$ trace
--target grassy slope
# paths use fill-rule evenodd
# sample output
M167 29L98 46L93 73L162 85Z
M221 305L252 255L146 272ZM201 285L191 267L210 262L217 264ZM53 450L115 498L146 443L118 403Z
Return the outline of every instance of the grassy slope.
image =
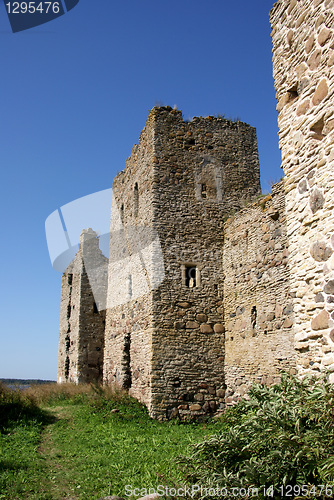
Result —
M26 418L23 411L19 418L12 417L3 424L0 436L0 499L12 500L29 498L38 500L75 499L92 499L114 494L125 497L125 485L141 488L156 487L161 484L172 486L183 483L175 458L186 453L188 445L200 440L208 433L214 432L214 424L187 424L180 425L152 421L147 414L146 409L123 394L114 395L92 392L86 388L81 394L77 387L71 395L59 392L55 393L54 385L47 395L47 389L39 389L34 398L44 410ZM111 413L116 408L120 411Z

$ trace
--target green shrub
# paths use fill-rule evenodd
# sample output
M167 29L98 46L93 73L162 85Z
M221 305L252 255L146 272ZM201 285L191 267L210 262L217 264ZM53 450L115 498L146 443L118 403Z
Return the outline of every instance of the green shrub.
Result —
M298 486L308 485L307 490L311 491L312 485L333 484L334 478L334 389L324 378L306 378L301 380L283 373L281 383L270 387L255 384L249 394L249 400L242 400L234 408L227 410L222 418L220 432L194 446L192 455L180 461L185 464L188 480L193 484L201 484L206 487L235 488L258 488L258 498L267 498L262 492L273 485L274 498L282 498L287 492L286 485L296 485L294 498L297 498ZM305 489L305 494L299 498L315 498L314 494L307 495ZM208 498L202 493L201 498Z

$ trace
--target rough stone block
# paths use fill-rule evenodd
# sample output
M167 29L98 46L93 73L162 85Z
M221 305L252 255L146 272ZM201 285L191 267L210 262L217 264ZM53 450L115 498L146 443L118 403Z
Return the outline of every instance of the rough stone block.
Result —
M331 330L330 334L329 335L330 340L334 343L334 330Z
M178 305L179 307L184 308L188 308L192 305L188 302L179 302Z
M327 311L323 310L311 321L311 328L314 330L323 330L328 328L329 326L329 315Z
M213 330L211 325L209 324L201 324L200 327L200 332L203 333L213 333Z
M321 58L322 53L321 50L317 49L319 50L314 51L311 55L307 62L310 69L313 71L317 69L319 65Z
M291 328L293 325L293 319L291 317L287 317L284 321L283 324L283 328Z
M217 333L225 333L225 329L224 325L220 324L215 324L214 327L214 332Z
M298 105L296 113L298 117L306 113L308 110L310 106L310 100L308 99L306 99Z
M206 322L208 318L207 315L200 313L196 315L196 320L201 323L205 323Z
M319 189L315 188L312 192L310 197L310 201L309 202L312 213L314 213L323 208L325 201L324 197L322 193Z
M328 86L327 79L323 78L319 83L312 99L313 104L316 106L327 96L328 92Z
M195 329L199 327L199 324L197 322L193 321L188 321L186 324L186 328L189 329Z
M334 294L334 280L329 280L326 284L324 288L324 292L328 294Z
M202 393L198 393L194 395L194 398L195 400L200 402L204 400L204 395Z
M202 410L202 408L200 404L193 404L189 406L189 410L192 411L198 411Z
M319 241L320 240L317 241L311 245L310 249L310 253L313 258L317 261L319 262L323 261L327 261L331 256L333 254L333 250L328 246L327 245L325 241Z
M320 32L318 36L318 42L320 46L322 46L330 39L331 35L331 30L326 27L323 27Z

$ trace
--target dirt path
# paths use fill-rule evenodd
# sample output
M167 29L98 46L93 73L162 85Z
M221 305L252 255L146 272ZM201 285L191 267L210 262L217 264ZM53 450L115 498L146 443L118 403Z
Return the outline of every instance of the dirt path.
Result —
M45 488L47 492L53 500L58 500L62 499L71 500L75 500L79 497L70 494L70 488L66 479L65 469L63 464L61 451L57 447L54 441L54 427L59 421L64 420L69 422L73 419L73 415L68 407L59 406L55 407L46 407L44 408L55 420L46 426L42 434L42 440L37 450L44 462L46 474L45 479Z

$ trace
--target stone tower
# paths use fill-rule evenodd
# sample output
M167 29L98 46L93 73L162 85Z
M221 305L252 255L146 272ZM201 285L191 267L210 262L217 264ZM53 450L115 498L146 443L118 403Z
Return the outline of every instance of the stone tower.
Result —
M272 194L254 202L260 191L256 130L244 123L210 117L184 122L181 112L168 107L154 107L124 169L114 180L111 214L109 262L100 252L96 232L87 229L82 233L80 249L62 279L58 381L86 382L103 380L107 384L119 384L148 406L151 416L163 419L173 416L200 416L226 404L231 404L246 392L253 381L270 384L278 379L282 369L301 374L330 370L330 381L334 380L334 0L278 0L271 11L274 73L284 180L274 187Z
M255 129L246 124L213 117L197 118L185 123L181 112L167 106L152 109L139 140L126 164L126 168L115 179L113 186L114 196L111 219L111 232L104 360L104 381L108 384L116 383L129 389L131 394L147 405L153 417L167 418L176 413L198 415L215 410L224 399L224 360L223 277L222 262L224 238L223 225L226 218L260 193L258 153Z
M99 243L97 235L93 230L89 229L82 232L80 240L80 248L73 261L68 267L62 277L61 298L58 367L58 373L57 377L58 383L70 382L77 383L102 382L102 378L104 347L105 309L108 261L102 254L99 248Z
M334 220L334 28L334 0L279 0L274 6L270 14L272 29L274 75L277 100L280 146L282 153L282 165L285 175L285 188L291 293L293 299L295 346L297 351L298 370L301 375L307 372L317 373L327 369L332 372L331 379L334 383Z

